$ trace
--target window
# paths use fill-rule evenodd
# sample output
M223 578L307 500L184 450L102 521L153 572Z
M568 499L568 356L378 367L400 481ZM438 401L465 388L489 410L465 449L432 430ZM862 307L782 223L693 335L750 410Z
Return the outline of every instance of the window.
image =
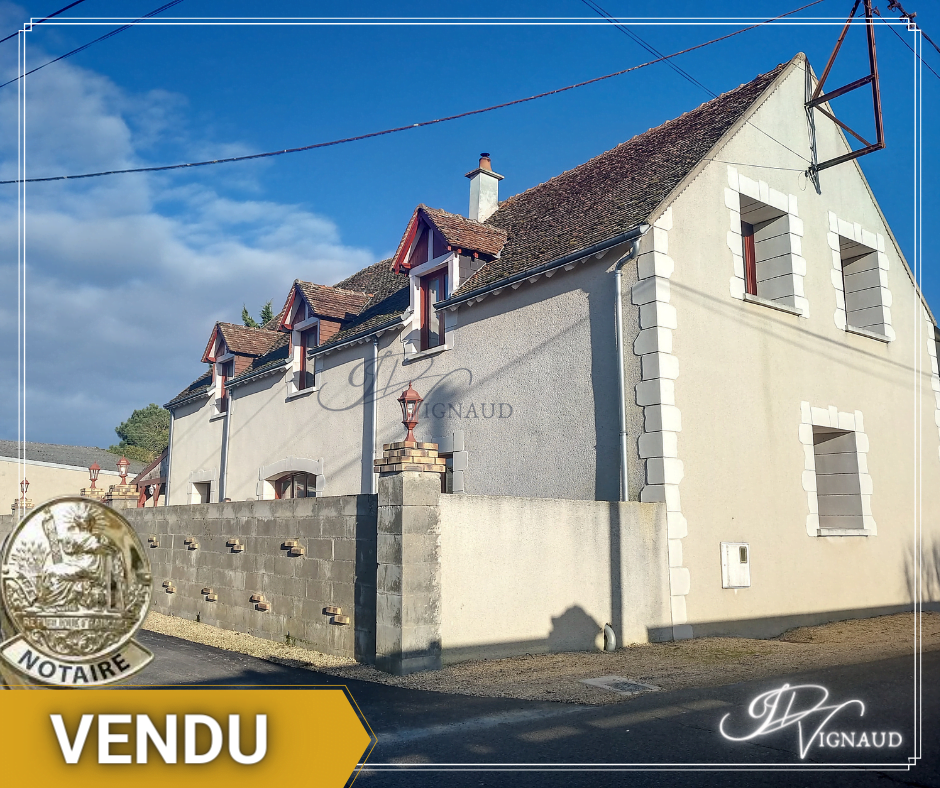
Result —
M223 413L228 412L229 396L226 386L226 381L234 376L234 359L223 362L217 364L217 374L219 378L218 389L219 394L218 401L218 412Z
M315 497L316 485L316 475L303 472L298 472L283 476L274 482L275 495L276 499L285 499Z
M745 278L745 292L752 295L758 295L755 249L754 228L752 224L742 221L741 225Z
M880 269L877 250L866 246L852 239L839 235L839 255L841 259L843 291L847 326L886 335L886 326L890 325L890 315L886 301L886 276Z
M298 383L297 388L301 390L314 387L315 383L315 371L313 368L313 361L309 356L310 351L316 348L318 344L318 324L310 328L300 332L300 354Z
M298 292L292 310L293 314L291 326L291 373L287 379L287 399L316 390L316 360L311 354L320 344L320 321L308 303Z
M426 350L444 345L445 341L444 313L433 310L433 304L445 299L447 295L447 269L443 268L425 276L420 279L421 310L421 337L422 349Z
M834 529L840 530L864 529L865 525L856 436L856 432L813 426L813 447L815 459L819 530Z
M210 502L211 482L193 483L192 499L192 503L197 504L206 504Z
M802 231L791 216L784 211L741 194L740 199L742 250L746 294L794 308L802 308L804 295L802 278L805 271L805 263L801 257L801 239L793 230Z

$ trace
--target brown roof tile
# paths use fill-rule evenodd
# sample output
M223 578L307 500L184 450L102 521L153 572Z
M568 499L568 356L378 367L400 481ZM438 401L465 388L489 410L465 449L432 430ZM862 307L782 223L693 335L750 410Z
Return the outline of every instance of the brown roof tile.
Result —
M229 350L233 353L240 355L258 356L268 352L275 339L271 332L258 327L252 328L232 323L218 322L218 326Z
M428 217L444 238L448 245L465 250L478 252L491 256L497 256L506 244L507 234L504 229L471 220L465 217L420 204L419 209Z
M639 135L573 169L502 202L486 224L507 231L508 237L500 257L487 263L456 291L459 296L621 234L644 222L785 69L787 62L767 73L645 133Z
M421 204L415 210L400 241L392 261L392 271L397 270L406 260L408 252L417 232L419 222L423 219L437 230L449 246L455 249L481 253L490 258L498 255L506 240L506 234L504 230L471 220L462 216Z

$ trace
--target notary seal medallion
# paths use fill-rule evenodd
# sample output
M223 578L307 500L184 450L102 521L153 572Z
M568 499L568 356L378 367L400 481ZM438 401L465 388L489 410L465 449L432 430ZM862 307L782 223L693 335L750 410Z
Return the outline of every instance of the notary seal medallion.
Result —
M153 588L149 560L133 528L114 510L98 501L77 497L56 498L35 509L18 524L7 539L0 555L0 627L3 637L0 647L0 667L7 676L11 668L28 683L74 687L107 685L136 673L152 660L152 654L132 639L148 612Z

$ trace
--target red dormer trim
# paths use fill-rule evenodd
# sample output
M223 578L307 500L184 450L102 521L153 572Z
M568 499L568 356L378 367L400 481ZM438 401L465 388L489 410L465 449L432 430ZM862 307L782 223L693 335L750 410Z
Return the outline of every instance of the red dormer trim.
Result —
M399 274L402 269L407 270L411 267L408 263L408 258L411 247L419 229L420 223L419 219L420 209L416 209L411 219L393 260L392 271Z
M201 360L205 363L211 363L216 360L215 351L216 341L220 331L219 323L216 323L212 332L208 343L206 347Z
M278 330L284 330L291 331L293 327L292 315L294 310L294 306L297 296L298 285L295 283L292 287L290 295L283 311L281 320L278 326Z

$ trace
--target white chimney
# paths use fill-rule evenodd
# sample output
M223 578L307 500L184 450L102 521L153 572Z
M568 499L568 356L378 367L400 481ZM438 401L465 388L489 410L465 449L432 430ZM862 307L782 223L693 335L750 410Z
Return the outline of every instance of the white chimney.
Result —
M498 206L498 183L504 177L492 171L491 162L489 153L481 153L478 168L465 175L471 180L469 211L469 219L484 223L496 210Z

